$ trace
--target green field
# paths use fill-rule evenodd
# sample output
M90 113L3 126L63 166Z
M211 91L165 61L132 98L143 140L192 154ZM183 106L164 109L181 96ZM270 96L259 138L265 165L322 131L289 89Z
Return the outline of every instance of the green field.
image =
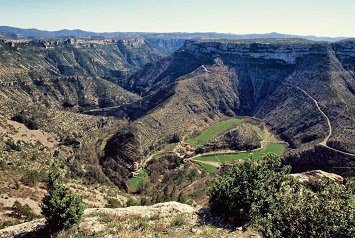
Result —
M258 159L268 153L273 153L278 156L282 156L285 150L285 145L280 143L267 129L262 130L259 126L248 124L257 134L266 146L263 150L251 152L243 152L232 154L220 154L204 156L196 158L195 161L204 169L208 172L213 173L217 172L217 168L213 165L204 163L204 161L210 161L217 162L220 164L227 162L232 162L236 160L244 160L250 157ZM186 142L195 146L196 147L202 146L212 139L219 135L238 123L242 122L242 119L232 119L224 121L218 122L207 129L200 135L194 138L190 138L186 140Z
M233 126L238 124L243 121L241 120L243 119L238 119L234 118L236 119L231 119L224 121L218 122L214 124L207 129L200 135L196 137L187 139L186 142L196 147L202 146L212 139L226 131Z
M198 164L204 169L208 172L211 173L215 173L217 172L217 168L215 166L203 163L204 162L199 162Z
M267 138L267 133L266 133L259 128L259 127L255 125L251 125L250 123L250 126L257 134L261 140L266 140Z
M145 170L143 170L143 169L139 171L139 175L130 179L127 184L129 191L133 193L137 192L141 183L143 183L146 178L148 178L148 175Z
M252 152L242 152L237 154L223 155L216 155L199 157L196 161L214 161L224 164L222 163L228 162L226 161L232 162L236 160L243 160L249 157L253 157L254 159L258 159L260 158L267 153L274 153L279 156L283 154L285 150L285 146L283 144L273 143L268 143L265 149L260 151Z

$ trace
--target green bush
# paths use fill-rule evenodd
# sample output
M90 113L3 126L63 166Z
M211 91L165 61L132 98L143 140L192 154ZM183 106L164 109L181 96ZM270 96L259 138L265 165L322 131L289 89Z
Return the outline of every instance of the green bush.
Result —
M355 195L346 187L339 186L332 181L322 181L317 185L317 189L313 191L307 188L303 187L299 190L291 193L286 191L269 196L265 201L259 201L254 204L251 213L251 222L256 229L263 233L265 237L345 237L352 237L355 232L354 208L351 204L349 199Z
M181 138L180 137L177 133L174 133L169 141L169 143L176 143L180 142Z
M215 179L209 190L211 211L216 214L231 218L237 223L249 223L266 237L350 237L355 231L353 197L354 199L354 183L348 183L347 186L340 186L331 181L323 181L311 188L305 186L301 184L290 176L289 177L290 167L280 168L280 160L274 156L269 155L259 160L246 159L245 163L239 166L234 166L219 177Z
M178 197L178 202L182 203L186 203L187 200L185 194L182 192L181 192Z
M21 181L24 185L32 187L34 187L42 180L42 176L41 175L38 171L34 170L29 170L31 171L27 171L21 179Z
M15 217L16 218L20 219L24 218L27 221L29 221L35 218L35 215L32 210L29 206L28 204L23 205L18 201L16 200L11 208L12 212L11 211L11 216Z
M57 232L61 230L70 228L77 223L80 219L83 213L84 208L83 203L81 197L74 194L67 188L62 185L59 180L60 178L60 174L57 168L54 166L50 172L48 176L47 187L48 194L43 198L41 206L42 213L46 219L46 224L51 232Z
M16 151L21 151L22 149L22 148L19 143L14 142L12 139L8 139L5 143L5 147L4 150L9 151L13 150Z
M39 125L37 120L35 116L31 115L27 112L23 111L19 111L21 112L16 113L11 119L20 123L24 124L27 128L31 130L35 130L39 129Z
M73 137L67 137L62 141L61 145L62 143L65 146L72 146L74 148L80 148L80 141Z
M278 172L274 171L280 164L280 160L270 155L258 160L247 159L241 166L233 166L213 182L209 190L209 194L210 198L209 202L211 210L214 213L230 217L234 217L238 222L243 223L249 220L249 216L252 204L263 199L273 193L277 193L282 186L281 183L292 183L295 181L287 175L291 169L287 166Z
M122 203L117 199L113 198L107 198L107 203L105 207L110 208L117 208L122 207Z

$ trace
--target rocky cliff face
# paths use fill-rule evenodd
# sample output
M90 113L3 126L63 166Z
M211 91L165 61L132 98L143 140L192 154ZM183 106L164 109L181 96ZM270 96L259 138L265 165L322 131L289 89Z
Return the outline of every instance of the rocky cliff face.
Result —
M0 40L0 83L4 102L12 96L7 94L11 88L20 90L24 95L30 92L29 99L51 105L59 106L67 102L73 106L85 107L89 108L115 106L134 101L139 97L122 89L115 83L149 62L159 59L164 54L139 38L125 38L121 39L52 39L30 40L26 39L16 40Z
M339 58L348 58L355 57L355 44L354 40L346 40L338 42L332 44L333 48L335 52Z
M197 56L203 56L207 54L212 54L216 55L220 54L225 55L232 55L235 57L249 57L257 59L273 59L282 61L288 64L295 64L297 58L301 57L310 53L324 53L325 44L309 42L302 40L295 39L293 40L262 40L258 41L253 40L216 42L194 41L187 41L181 51L185 51Z

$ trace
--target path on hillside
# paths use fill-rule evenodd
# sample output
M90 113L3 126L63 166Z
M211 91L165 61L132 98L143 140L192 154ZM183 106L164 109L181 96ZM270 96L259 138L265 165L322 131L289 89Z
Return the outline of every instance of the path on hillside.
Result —
M205 72L210 73L212 72L208 70L205 66L205 65L200 66L203 68Z
M312 100L316 106L319 111L323 116L326 120L329 129L328 134L324 139L323 141L319 143L319 144L327 147L327 143L332 134L332 126L329 118L322 110L319 105L318 101L315 99L308 93L303 89L295 85L290 84L286 83L283 84L294 87L299 90Z
M329 149L342 154L350 156L355 157L355 154L350 153L339 150L331 147L327 145L327 143L332 134L333 129L329 118L323 111L320 107L318 101L315 99L308 93L303 89L298 86L292 84L286 83L281 83L288 86L294 87L299 90L313 101L319 111L323 116L325 118L329 128L329 130L328 134L323 141L322 140L319 144Z

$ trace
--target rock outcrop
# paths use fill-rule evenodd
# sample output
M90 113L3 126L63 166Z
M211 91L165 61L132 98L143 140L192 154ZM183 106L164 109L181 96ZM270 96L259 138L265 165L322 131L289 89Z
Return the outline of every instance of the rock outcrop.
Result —
M134 206L123 208L93 208L85 209L84 213L85 215L102 213L100 214L108 214L113 216L124 217L149 218L148 219L155 217L156 218L173 217L179 214L192 214L196 212L196 209L186 204L182 204L177 202L168 202L166 203L162 203L156 204L149 206ZM43 229L45 220L43 219L40 219L13 226L0 230L0 238L10 237L15 236L21 234L25 235L27 233L33 231L37 229ZM92 222L93 218L87 218L82 221L80 225L82 227L90 227L90 229L101 230L96 223L96 225ZM105 226L101 226L102 230Z
M191 214L196 211L193 207L189 205L176 202L168 202L164 203L160 203L149 206L131 206L131 207L111 209L112 208L91 208L85 210L84 214L97 213L102 213L115 215L120 216L132 216L148 218L157 217L165 217L180 214L180 213L185 214Z
M332 173L330 173L320 170L314 170L312 171L307 171L309 172L291 174L291 175L303 184L307 185L311 185L316 183L320 181L321 180L328 179L333 181L339 184L343 184L344 179L343 178L342 176Z
M236 57L251 57L257 59L269 59L280 60L288 64L295 64L297 59L311 53L324 53L328 44L320 43L315 43L311 41L307 41L300 39L287 40L277 39L271 40L253 40L227 41L218 41L214 42L201 40L193 41L187 41L181 51L185 51L196 56L202 56L209 54L217 55L219 54L228 55Z
M239 237L244 238L251 237L260 238L260 235L248 228L241 227L234 229L235 227L222 221L222 219L211 215L208 209L202 209L199 207L194 208L188 205L175 202L169 202L165 203L161 203L149 206L134 206L125 208L107 209L109 208L86 209L85 214L79 223L75 233L67 233L64 237L69 237L82 235L86 236L99 235L105 237L171 237L205 237L211 235L215 237ZM0 238L17 237L25 237L30 233L31 237L38 237L44 227L44 219L34 221L13 226L0 230ZM59 237L63 237L60 232Z

